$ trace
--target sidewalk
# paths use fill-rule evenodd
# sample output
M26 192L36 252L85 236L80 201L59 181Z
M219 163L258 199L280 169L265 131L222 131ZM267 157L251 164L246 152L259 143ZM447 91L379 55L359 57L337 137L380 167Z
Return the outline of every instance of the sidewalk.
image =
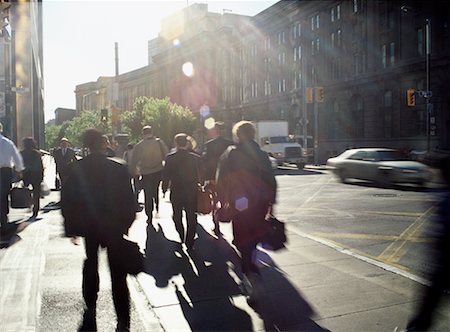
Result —
M238 257L232 246L231 224L221 224L222 238L217 238L211 233L212 225L210 216L199 216L198 238L193 253L189 253L181 246L171 218L171 207L167 197L160 200L161 212L153 220L154 229L146 240L146 215L142 212L137 214L137 218L130 232L130 238L147 247L146 272L129 279L135 310L133 314L145 322L147 331L163 330L168 331L262 331L266 330L297 331L390 331L403 329L415 303L415 297L421 286L415 281L351 255L322 241L318 242L297 230L294 225L287 224L289 242L286 249L276 253L259 250L257 258L262 270L263 287L261 300L255 309L249 307L239 288L240 280ZM60 229L56 230L62 221L59 209L38 215L42 219L32 224L19 235L23 239L9 248L0 250L0 313L1 331L38 331L43 282L49 274L58 274L62 281L70 272L63 269L56 271L47 271L44 264L52 234L61 234ZM438 312L439 322L434 328L438 331L447 331L450 324L449 301ZM21 210L12 209L10 220L23 220L32 213ZM155 316L143 320L140 310L147 300ZM53 193L41 201L42 207L59 196L59 191ZM71 315L65 330L71 331L79 316ZM144 304L134 301L144 293ZM47 180L48 186L53 187L51 180ZM46 308L46 313L52 312L51 308ZM79 254L81 260L83 251L79 250ZM114 314L111 306L110 316Z

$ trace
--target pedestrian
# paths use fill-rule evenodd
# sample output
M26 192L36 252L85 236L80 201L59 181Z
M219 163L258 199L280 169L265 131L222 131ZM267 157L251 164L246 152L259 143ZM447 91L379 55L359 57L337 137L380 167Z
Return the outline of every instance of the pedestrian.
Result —
M233 142L227 139L222 136L223 126L223 122L215 122L214 127L208 130L207 134L210 139L205 143L203 155L203 160L206 170L206 185L208 189L212 192L214 202L213 206L216 207L217 205L217 196L215 179L217 166L221 155L227 148L233 144ZM219 222L216 217L216 215L213 210L212 216L214 225L213 232L218 236L220 236Z
M153 135L152 127L147 125L143 127L142 132L143 138L134 148L131 160L131 169L133 172L133 176L142 176L142 187L144 191L145 202L144 202L148 225L150 226L152 222L153 210L155 205L157 213L159 212L159 187L161 180L163 166L163 162L167 154L168 150L164 142Z
M112 158L116 156L116 154L109 139L107 135L103 135L104 144L106 145L106 156Z
M241 266L245 281L249 281L255 289L259 281L259 271L253 259L257 244L262 240L267 231L266 215L272 214L272 207L276 199L276 182L267 153L261 150L255 140L255 127L250 121L240 121L233 126L233 135L236 140L236 145L228 147L220 159L217 174L217 189L218 197L222 205L234 211L232 218L233 234L234 238L233 242L241 254ZM251 294L256 298L249 298L249 302L256 300L257 293Z
M86 256L83 268L82 292L85 304L85 310L82 323L80 327L80 331L96 331L96 304L99 288L98 259L98 252L100 247L106 247L107 251L112 283L112 295L117 317L117 331L129 331L130 323L130 299L126 280L127 274L122 265L118 263L117 251L113 251L114 247L128 231L135 218L134 198L128 171L126 166L117 160L111 159L106 156L106 145L101 133L95 129L87 129L83 135L83 145L89 149L90 154L84 158L76 162L70 170L65 184L62 188L62 198L61 202L66 236L72 237L72 243L77 244L76 237L80 236L84 237Z
M182 243L184 243L188 251L193 250L197 224L197 216L196 212L197 206L197 185L202 182L202 175L203 171L201 163L201 158L196 154L189 151L189 144L188 135L179 132L174 138L176 150L167 155L166 161L163 173L163 180L162 187L163 195L170 187L170 200L172 204L174 224ZM186 216L186 232L183 224L182 215L184 209Z
M23 177L24 185L28 187L30 184L32 188L33 206L33 212L31 218L33 220L37 217L40 207L41 186L42 180L43 182L44 170L41 154L37 148L36 141L31 137L27 137L22 140L24 149L21 152L25 168L23 172Z
M60 146L53 151L53 155L56 165L56 171L59 177L61 186L62 188L66 179L68 171L71 163L77 160L75 152L70 146L68 138L63 137L60 141Z
M142 207L139 204L138 198L141 190L140 177L139 175L133 175L133 171L130 166L134 145L130 143L128 144L127 145L127 149L124 151L123 158L128 166L130 172L132 184L133 189L135 197L137 210L135 211L138 212L142 211Z
M20 179L22 176L22 172L24 169L22 157L14 143L3 135L3 126L0 122L0 226L1 224L0 236L2 241L9 239L12 233L14 232L16 228L9 224L8 220L9 208L9 196L14 172L16 172Z
M430 285L425 287L421 299L413 317L408 324L406 331L428 331L433 322L433 317L436 310L444 296L444 291L450 289L450 157L447 157L440 161L438 166L441 172L445 185L445 192L442 199L439 204L438 211L436 215L435 224L437 237L434 244L435 257L429 257L430 260L434 262L434 268L429 277Z

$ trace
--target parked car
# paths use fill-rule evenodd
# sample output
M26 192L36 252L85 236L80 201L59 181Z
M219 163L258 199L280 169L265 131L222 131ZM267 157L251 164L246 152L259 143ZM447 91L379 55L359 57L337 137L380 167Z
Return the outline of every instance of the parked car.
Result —
M333 158L329 158L326 165L340 178L342 182L349 178L360 179L374 182L382 186L389 186L396 183L410 183L424 186L431 177L431 173L429 167L419 162L410 160L399 151L397 150L385 148L360 148L347 150L338 156Z

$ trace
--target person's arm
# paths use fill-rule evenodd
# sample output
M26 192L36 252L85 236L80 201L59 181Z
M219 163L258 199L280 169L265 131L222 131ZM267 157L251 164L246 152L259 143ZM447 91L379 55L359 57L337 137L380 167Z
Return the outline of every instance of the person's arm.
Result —
M23 171L25 167L24 166L23 159L20 152L18 150L14 144L12 144L11 147L14 166L15 171L20 173L21 172Z
M169 188L170 187L171 171L172 164L171 159L172 158L168 157L166 158L166 162L162 172L162 191L164 195Z

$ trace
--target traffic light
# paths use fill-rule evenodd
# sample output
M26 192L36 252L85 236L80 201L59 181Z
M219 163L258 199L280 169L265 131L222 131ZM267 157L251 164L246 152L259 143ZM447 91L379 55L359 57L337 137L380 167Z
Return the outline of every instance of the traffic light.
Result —
M324 101L324 88L322 87L316 87L316 102L321 103Z
M307 87L306 90L306 103L310 104L313 103L313 88L311 87Z
M106 124L108 120L108 110L106 109L101 109L101 122Z
M407 92L407 106L410 107L414 107L416 105L415 96L415 90L413 89L408 89Z

